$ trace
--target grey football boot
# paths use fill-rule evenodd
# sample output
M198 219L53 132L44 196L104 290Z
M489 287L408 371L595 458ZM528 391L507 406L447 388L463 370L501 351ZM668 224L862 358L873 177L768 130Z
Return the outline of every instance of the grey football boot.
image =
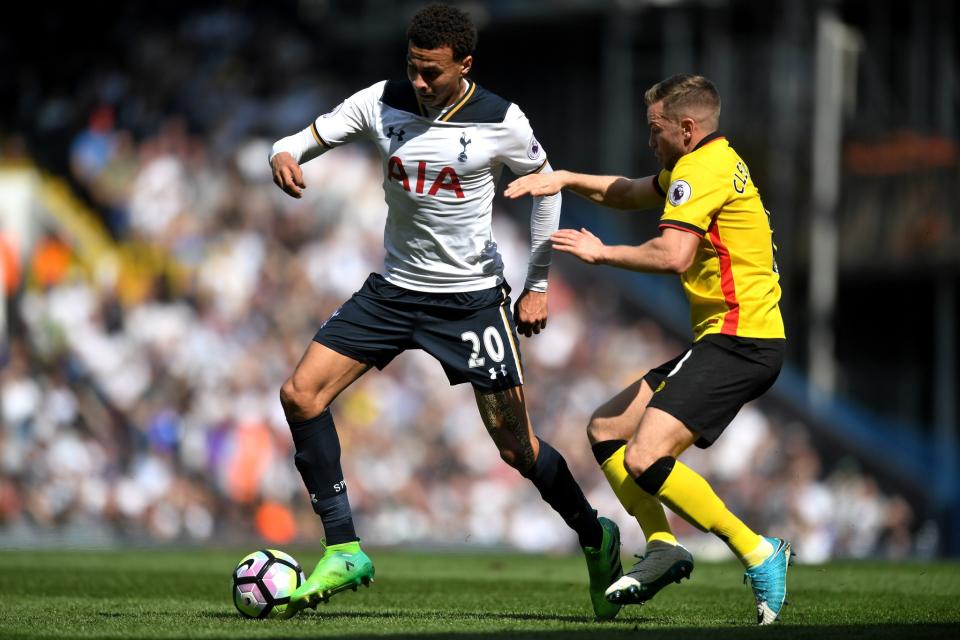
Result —
M694 566L692 555L681 545L654 540L648 543L645 552L633 567L606 590L605 595L610 602L621 605L632 604L641 604L653 598L661 589L672 583L679 583L682 579L690 577Z

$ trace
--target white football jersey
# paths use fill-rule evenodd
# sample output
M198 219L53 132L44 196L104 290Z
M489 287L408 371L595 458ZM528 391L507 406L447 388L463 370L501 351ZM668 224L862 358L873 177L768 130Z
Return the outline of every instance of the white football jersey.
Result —
M519 176L537 171L546 166L546 153L535 138L527 117L517 106L469 81L462 98L435 118L430 117L419 102L409 81L382 81L360 91L312 123L310 130L323 151L357 140L371 139L382 154L383 184L388 211L384 235L386 279L393 284L413 290L436 292L474 291L497 286L503 281L503 265L491 230L492 202L503 165Z

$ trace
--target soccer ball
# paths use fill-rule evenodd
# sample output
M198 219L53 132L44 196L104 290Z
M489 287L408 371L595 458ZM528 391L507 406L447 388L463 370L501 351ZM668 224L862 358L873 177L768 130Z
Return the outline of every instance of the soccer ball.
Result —
M238 611L244 616L250 618L272 618L281 616L286 610L291 594L306 580L301 567L293 557L281 551L263 548L244 557L233 572L233 601Z

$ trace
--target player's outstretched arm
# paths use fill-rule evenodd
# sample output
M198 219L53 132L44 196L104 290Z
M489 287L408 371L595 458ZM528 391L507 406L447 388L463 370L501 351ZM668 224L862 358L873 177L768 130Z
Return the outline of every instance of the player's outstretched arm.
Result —
M666 274L680 274L687 270L692 263L701 238L693 233L670 228L664 229L663 234L639 246L608 246L588 230L583 228L578 231L573 229L560 229L550 237L554 249L571 254L589 264L603 264L640 272Z
M564 170L561 170L546 174L533 174L521 177L510 183L505 191L505 196L512 199L527 195L539 196L555 194L565 188L600 205L623 210L632 210L658 207L663 204L663 198L653 187L653 176L636 179L631 179L620 176L605 176L576 173Z

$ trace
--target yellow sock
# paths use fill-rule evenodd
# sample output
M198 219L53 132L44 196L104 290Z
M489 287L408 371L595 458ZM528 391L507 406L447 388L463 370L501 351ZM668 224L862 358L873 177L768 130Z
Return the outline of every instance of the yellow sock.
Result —
M659 500L640 488L626 470L624 466L625 446L622 446L601 464L601 469L617 497L628 513L636 518L648 542L658 540L672 544L678 544L669 526L663 507Z
M696 527L715 534L725 542L746 567L751 567L761 563L772 551L768 542L750 529L731 512L727 508L703 477L679 461L676 461L672 470L657 494L662 503Z
M767 539L759 535L759 541L755 547L740 558L746 568L751 568L761 564L774 552L774 547Z

